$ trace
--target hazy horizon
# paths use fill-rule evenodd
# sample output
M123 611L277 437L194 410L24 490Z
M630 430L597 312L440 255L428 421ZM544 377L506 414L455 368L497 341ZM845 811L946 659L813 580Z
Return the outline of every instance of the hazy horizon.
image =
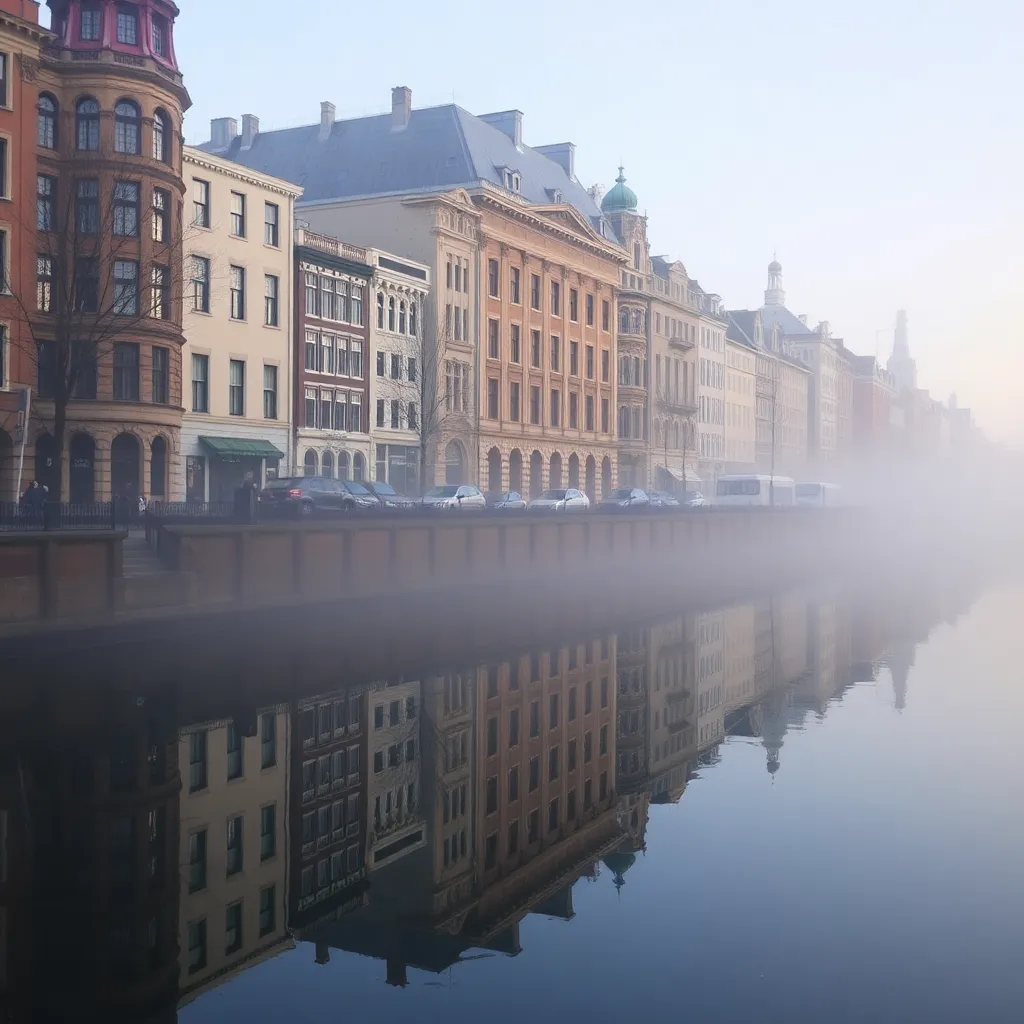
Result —
M1024 265L1018 242L1024 223L1019 177L1024 69L1013 49L1024 28L1024 9L999 3L902 7L871 0L855 9L825 8L802 0L649 8L568 1L533 17L511 18L442 1L428 15L406 0L389 5L386 25L372 8L326 9L310 0L294 0L284 21L268 0L221 0L215 6L181 0L175 48L194 105L184 124L189 143L208 139L210 118L255 113L265 130L317 121L321 99L333 101L341 118L384 112L394 85L409 85L415 108L454 101L476 114L515 107L524 112L524 142L533 146L569 140L577 144L577 174L583 185L612 185L619 161L650 220L652 251L683 260L689 273L733 309L760 307L773 251L782 263L788 308L829 325L854 353L889 358L896 309L906 308L920 385L944 402L954 391L992 440L1024 445L1024 422L1011 381L1024 375L1020 328L1011 313Z

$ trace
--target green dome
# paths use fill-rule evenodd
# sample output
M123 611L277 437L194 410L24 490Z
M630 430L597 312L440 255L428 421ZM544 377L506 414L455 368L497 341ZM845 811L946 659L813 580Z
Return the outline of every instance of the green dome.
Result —
M638 204L637 196L626 184L622 166L620 166L616 183L603 198L601 205L602 211L606 213L623 212L635 212Z

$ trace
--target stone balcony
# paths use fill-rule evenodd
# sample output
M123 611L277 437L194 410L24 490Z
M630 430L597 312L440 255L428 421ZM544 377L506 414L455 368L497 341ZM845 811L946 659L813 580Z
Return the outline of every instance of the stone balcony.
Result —
M305 228L297 228L295 232L295 246L313 249L335 257L349 259L366 264L368 259L368 254L366 249L351 245L329 236L323 235Z

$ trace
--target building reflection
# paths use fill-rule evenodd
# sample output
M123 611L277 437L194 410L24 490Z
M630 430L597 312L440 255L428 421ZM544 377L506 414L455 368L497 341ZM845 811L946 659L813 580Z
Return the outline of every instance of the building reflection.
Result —
M511 651L486 662L352 684L339 676L335 688L195 721L181 722L172 696L160 705L113 685L72 707L29 705L0 722L0 1019L39 1012L59 1020L84 1010L111 1020L174 1021L177 1008L298 943L319 964L344 951L382 960L381 982L402 986L411 968L435 973L480 956L518 954L521 922L529 913L571 920L575 882L599 877L621 889L642 866L652 814L681 800L693 779L710 771L731 736L759 742L771 775L784 768L786 738L810 716L824 717L848 687L890 665L900 706L918 641L960 606L959 591L931 600L931 620L892 616L893 601L868 608L840 589L818 588L668 616L649 624ZM46 983L59 964L61 985Z

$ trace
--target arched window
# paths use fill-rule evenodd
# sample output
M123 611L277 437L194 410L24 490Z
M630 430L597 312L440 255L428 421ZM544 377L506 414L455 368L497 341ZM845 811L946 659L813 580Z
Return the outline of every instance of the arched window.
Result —
M121 100L115 106L115 151L124 154L138 155L140 151L139 140L140 115L139 109L135 103L127 100Z
M409 334L414 337L417 335L417 315L416 302L411 302L409 309Z
M38 105L38 145L48 149L55 149L58 141L57 122L58 106L54 98L46 94L42 94L39 98Z
M150 475L150 489L149 494L150 498L163 499L166 495L167 465L167 443L164 437L158 436L153 439L151 446Z
M169 163L171 158L171 138L172 134L168 115L163 110L157 110L154 117L153 128L153 158L162 162Z
M628 332L630 324L629 318L630 314L629 310L623 307L620 311L620 330L624 332Z
M384 329L384 297L383 293L378 293L377 298L377 325L378 329Z
M388 330L393 332L395 329L395 301L394 297L389 297L388 302Z
M348 453L343 451L339 454L338 461L338 477L343 480L349 480L349 457Z
M304 457L303 470L305 476L313 476L317 475L318 469L318 459L317 452L312 449L308 449L305 453Z
M406 334L407 309L406 302L402 301L399 306L399 333Z
M644 331L643 316L643 311L639 310L633 310L632 318L633 322L633 333L638 334L642 334Z
M99 105L94 99L83 99L78 102L76 109L77 149L81 151L94 151L99 149L100 110Z
M322 460L322 475L326 477L334 477L334 467L333 454L329 451L323 453Z
M363 454L355 453L353 460L353 477L355 481L362 482L365 477L365 460Z

